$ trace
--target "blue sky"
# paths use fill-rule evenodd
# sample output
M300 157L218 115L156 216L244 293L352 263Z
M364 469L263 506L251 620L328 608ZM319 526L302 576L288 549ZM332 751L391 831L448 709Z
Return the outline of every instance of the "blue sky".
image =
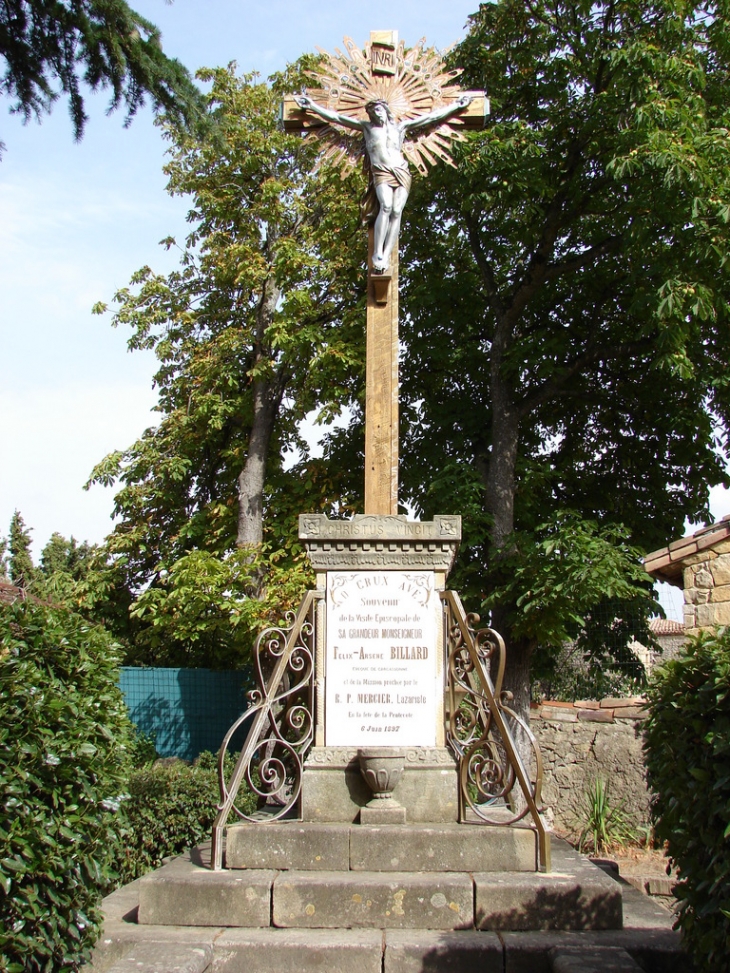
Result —
M83 140L75 145L66 105L63 101L39 124L8 115L8 100L0 100L0 138L7 146L0 164L0 470L0 534L6 533L13 510L18 508L33 531L35 557L52 532L99 542L111 528L112 491L96 487L86 493L81 488L94 464L110 451L131 444L151 421L153 359L149 353L127 353L126 334L111 328L109 316L93 317L90 309L97 300L109 301L116 289L126 285L133 271L146 264L161 272L172 267L176 258L157 245L166 235L185 236L186 201L165 194L164 145L147 108L125 130L121 111L105 118L107 98L103 93L86 99L90 118ZM237 62L239 69L267 76L308 50L341 48L343 35L364 43L372 29L397 29L408 44L424 37L441 50L460 39L477 0L392 0L384 17L355 0L269 0L264 4L230 0L132 0L132 6L161 28L164 50L191 69ZM712 510L718 517L730 512L730 502L718 492Z

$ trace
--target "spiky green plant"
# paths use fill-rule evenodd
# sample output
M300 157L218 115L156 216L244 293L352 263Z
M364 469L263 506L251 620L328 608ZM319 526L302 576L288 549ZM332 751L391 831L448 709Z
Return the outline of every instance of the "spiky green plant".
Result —
M639 832L631 826L622 810L611 805L608 783L598 776L589 786L584 797L582 812L582 826L578 843L579 849L582 853L602 854L616 847L622 847L629 843L638 842L640 837Z

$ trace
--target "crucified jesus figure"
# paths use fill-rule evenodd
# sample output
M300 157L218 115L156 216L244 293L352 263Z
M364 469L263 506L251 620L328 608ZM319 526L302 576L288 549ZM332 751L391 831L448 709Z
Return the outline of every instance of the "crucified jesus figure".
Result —
M374 219L374 243L372 267L374 273L383 274L389 268L390 257L398 237L402 213L410 191L411 176L407 162L402 152L403 143L408 133L413 129L438 123L466 108L473 101L471 96L463 95L450 104L413 119L397 123L386 101L374 101L366 105L369 121L358 120L322 106L305 95L294 98L299 108L317 115L326 121L362 132L370 171L370 183L363 210L365 218L370 222Z

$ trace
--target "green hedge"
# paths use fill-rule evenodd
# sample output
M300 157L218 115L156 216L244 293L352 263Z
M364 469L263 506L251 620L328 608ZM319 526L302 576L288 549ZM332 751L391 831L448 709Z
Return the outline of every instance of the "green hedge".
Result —
M88 956L99 931L101 891L113 881L120 818L117 811L127 785L130 724L119 688L115 646L107 634L70 612L26 601L0 607L0 844L0 971L75 972Z
M209 753L203 753L192 767L180 761L167 766L158 764L132 771L128 787L129 798L124 803L121 816L123 844L116 866L123 884L160 865L165 857L176 855L197 844L209 840L219 798L216 757ZM242 788L237 804L243 811L255 809L255 799Z
M730 954L730 628L703 634L690 641L685 655L661 667L649 692L650 715L646 725L645 746L649 783L655 795L653 806L656 838L665 844L681 878L675 892L680 902L678 924L698 970L716 973L727 971Z

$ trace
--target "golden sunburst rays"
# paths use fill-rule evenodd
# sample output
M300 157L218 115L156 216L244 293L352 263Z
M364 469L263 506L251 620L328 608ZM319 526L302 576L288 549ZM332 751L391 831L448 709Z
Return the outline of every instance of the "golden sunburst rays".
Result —
M360 48L350 37L344 37L345 53L336 48L334 54L320 50L324 60L312 76L319 87L308 91L309 96L329 109L359 120L367 119L366 105L374 101L385 101L398 122L408 121L424 115L458 98L461 93L455 82L461 72L457 70L445 70L441 54L433 48L426 48L424 38L406 52L404 41L399 41L395 53L395 72L391 75L374 75L371 71L371 41ZM463 141L463 119L457 114L434 125L412 130L402 149L404 155L423 174L439 161L452 165L451 148L455 141ZM343 175L364 157L363 139L336 125L325 124L309 131L308 138L318 138L322 147L322 160L338 167Z

